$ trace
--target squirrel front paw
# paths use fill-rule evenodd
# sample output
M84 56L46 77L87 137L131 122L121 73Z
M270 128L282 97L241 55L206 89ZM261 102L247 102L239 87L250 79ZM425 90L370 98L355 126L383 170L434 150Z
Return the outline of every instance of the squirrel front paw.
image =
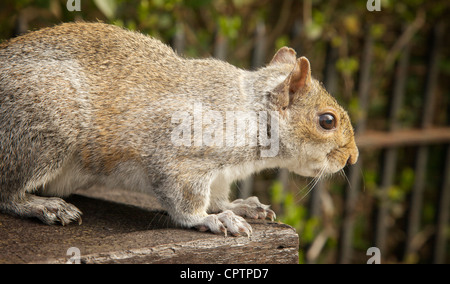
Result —
M273 221L276 219L276 215L274 211L268 208L271 206L262 204L256 196L252 196L244 200L242 199L238 199L228 204L227 209L231 210L237 215L254 219L265 219L267 218Z
M238 216L230 210L227 210L218 214L211 214L205 217L199 225L195 226L199 231L210 231L217 234L225 234L226 237L228 231L232 236L246 235L250 237L252 231L251 226L246 222L244 218Z

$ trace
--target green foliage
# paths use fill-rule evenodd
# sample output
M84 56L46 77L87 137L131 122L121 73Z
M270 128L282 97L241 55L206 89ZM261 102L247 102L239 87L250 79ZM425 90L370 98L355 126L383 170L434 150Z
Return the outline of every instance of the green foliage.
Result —
M275 50L277 50L285 46L289 46L290 40L288 36L287 35L283 35L278 38L275 43Z
M100 11L109 19L114 19L118 6L117 7L118 2L109 0L94 0L94 2Z
M309 217L307 208L296 200L298 200L297 193L288 192L283 187L282 183L276 180L272 184L270 188L271 198L271 203L280 207L280 211L278 212L277 219L284 223L288 224L295 228L297 232L301 237L302 243L299 252L299 262L304 264L305 260L304 250L308 244L311 244L316 236L318 229L322 226L321 220L317 217Z
M239 30L241 26L242 22L240 17L239 16L227 17L223 16L219 16L218 21L219 31L220 29L221 34L232 40L237 38L239 33Z
M358 71L359 67L359 61L357 58L353 57L350 57L346 58L341 58L337 60L336 64L336 68L344 74L348 76L352 76L354 73Z
M282 183L278 181L274 181L270 189L271 195L271 202L274 204L278 204L282 207L283 214L276 216L279 220L292 226L298 231L302 231L305 227L306 224L304 220L306 216L306 208L300 205L296 204L295 200L295 196L293 193L287 192L283 189Z

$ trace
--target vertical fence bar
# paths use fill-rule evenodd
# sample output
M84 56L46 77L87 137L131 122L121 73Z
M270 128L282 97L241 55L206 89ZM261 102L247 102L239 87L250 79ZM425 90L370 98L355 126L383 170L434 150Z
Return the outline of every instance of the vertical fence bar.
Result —
M413 43L409 42L405 47L401 56L400 57L398 65L396 69L394 89L389 116L389 121L388 130L393 131L398 130L400 126L398 119L399 112L403 104L405 92L406 81L408 73L411 44Z
M325 184L323 180L321 180L317 182L317 183L311 191L310 193L309 208L309 216L310 218L315 217L320 217L321 213L321 204L320 200L321 196L324 193L321 191L325 190Z
M408 258L416 253L417 249L413 246L415 237L419 230L420 224L421 211L423 200L423 193L425 184L428 156L428 148L426 145L418 147L417 154L415 172L415 181L411 196L411 200L406 233L406 237L405 258ZM438 59L439 47L442 36L442 25L437 25L433 30L429 56L429 60L425 84L424 97L424 104L422 116L422 128L426 128L431 127L432 122L436 88L439 68L438 67Z
M216 38L215 36L214 50L213 54L215 58L222 60L226 60L227 55L227 51L228 41L226 37L224 35L220 34L220 31L217 31Z
M437 221L436 222L436 233L433 256L433 263L440 264L445 263L446 251L447 235L447 231L449 219L450 211L450 145L447 146L447 151L445 168L443 172L443 180L442 187L439 198Z
M443 173L443 179L442 186L439 197L439 202L437 211L436 226L436 233L434 246L433 259L433 263L439 264L441 263L445 263L446 259L446 254L448 238L448 230L450 214L450 143L447 146L447 152L445 166ZM444 29L446 27L442 24L438 29L438 34L441 38L445 33ZM450 123L450 118L447 117L447 123Z
M176 26L176 31L174 36L172 40L172 45L175 51L179 54L183 54L185 49L185 41L186 41L185 37L185 33L184 28L182 23L177 23Z
M355 215L355 207L358 196L358 191L361 187L361 177L362 173L361 169L362 161L362 156L360 156L358 162L349 168L349 184L346 190L346 194L344 202L344 206L343 219L340 233L339 242L338 263L350 263L353 252L353 231ZM361 61L361 68L358 89L359 103L359 107L363 112L356 125L355 134L359 135L364 132L366 127L370 85L370 71L372 63L373 43L373 38L370 32L370 25L366 29L366 30Z
M251 66L253 70L254 69L258 68L264 65L265 64L266 54L266 27L264 22L263 21L259 21L256 26L255 33L254 38L255 36L255 44L253 50Z
M396 171L397 159L397 147L392 147L384 150L383 159L380 191L381 195L380 205L378 209L376 231L376 245L385 256L385 240L388 229L387 222L389 206L389 200L387 199L389 188L392 186ZM398 114L403 102L404 95L409 63L409 57L411 45L410 41L405 47L397 65L394 80L394 87L389 114L389 118L388 131L396 131L399 127L398 118Z

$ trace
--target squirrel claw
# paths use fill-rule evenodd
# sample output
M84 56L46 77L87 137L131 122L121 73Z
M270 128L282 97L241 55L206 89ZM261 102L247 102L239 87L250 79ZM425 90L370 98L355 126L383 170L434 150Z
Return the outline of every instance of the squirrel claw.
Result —
M242 199L238 199L230 203L230 208L236 215L243 216L254 219L269 219L273 222L276 218L276 214L273 210L269 209L269 205L265 205L261 203L257 197L253 196L248 198L244 200Z
M217 215L219 220L225 225L228 231L230 231L231 235L236 236L243 234L250 236L252 232L252 229L250 225L246 222L244 218L241 217L236 215L235 213L230 210L227 210Z
M233 236L247 235L247 237L251 237L252 230L251 226L246 222L244 218L238 216L230 210L227 210L223 212L218 214L211 214L204 218L202 224L195 226L200 231L205 231L209 230L216 234L224 234L226 238L228 233Z
M276 218L276 215L274 211L269 209L265 209L267 210L267 216L265 216L273 222Z

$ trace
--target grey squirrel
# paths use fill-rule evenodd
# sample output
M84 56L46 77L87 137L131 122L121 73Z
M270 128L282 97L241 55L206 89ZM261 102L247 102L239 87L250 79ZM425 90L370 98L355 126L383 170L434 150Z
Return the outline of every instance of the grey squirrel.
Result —
M242 70L225 62L213 59L185 59L158 40L139 33L103 23L67 23L29 33L0 44L0 211L23 217L36 217L47 224L81 222L81 213L75 206L60 199L77 190L99 184L109 187L118 187L154 194L175 221L184 226L220 233L251 235L251 227L243 217L275 219L275 213L255 197L229 202L230 183L263 169L281 167L303 176L314 176L334 173L357 161L358 151L348 114L311 74L309 61L304 57L297 58L295 51L287 47L281 48L266 67L253 71ZM249 132L243 133L235 123L228 123L230 116L238 122L246 114L256 114L257 120L248 124ZM253 143L239 143L245 136ZM197 117L203 113L213 117Z

